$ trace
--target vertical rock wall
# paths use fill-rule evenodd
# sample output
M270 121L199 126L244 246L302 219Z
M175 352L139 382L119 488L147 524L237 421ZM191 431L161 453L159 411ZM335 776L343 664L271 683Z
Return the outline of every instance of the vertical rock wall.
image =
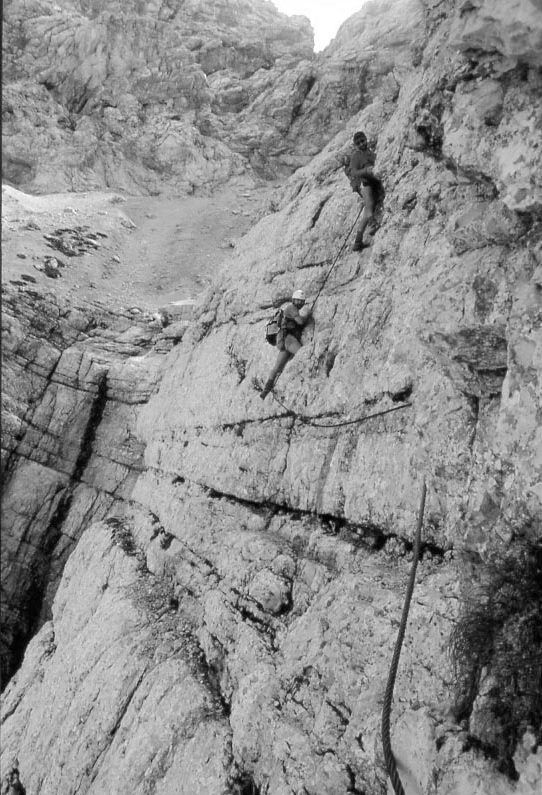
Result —
M142 464L143 444L134 436L137 414L156 386L162 356L140 358L143 351L152 350L154 331L133 326L130 318L116 316L104 309L74 308L50 295L10 288L3 292L3 430L2 453L3 484L2 507L2 677L4 682L17 667L30 636L50 613L51 601L68 555L87 526L129 498Z
M418 56L392 68L395 91L374 96L326 147L282 187L199 307L198 324L169 355L159 389L138 414L138 437L145 446L143 468L117 521L92 526L69 561L49 625L36 638L5 696L3 760L18 756L27 784L45 793L110 792L266 792L274 794L386 793L387 779L379 736L383 694L408 574L422 477L429 488L422 559L392 706L392 743L407 792L535 795L542 765L534 736L527 732L514 757L518 781L509 780L474 746L467 724L452 720L453 678L446 648L465 580L476 579L480 560L522 539L539 540L542 510L540 444L540 367L542 303L540 205L540 76L535 45L542 21L536 4L523 0L512 19L485 2L417 2ZM360 210L338 165L354 130L362 128L373 142L387 197L379 226L363 254L339 251ZM277 400L260 401L251 380L266 376L276 353L262 341L266 318L297 287L315 297L333 262L335 267L317 301L303 347L279 380ZM380 9L388 28L407 4L372 4L341 32L354 50L358 26ZM405 408L358 423L353 421L400 406ZM64 681L79 698L72 704L63 691Z
M260 0L221 0L174 3L71 2L58 4L52 1L30 3L12 0L5 6L5 63L3 177L19 188L39 193L111 187L137 193L192 193L196 188L211 189L235 176L252 175L245 151L220 117L247 105L268 78L275 80L300 61L312 57L312 32L307 18L280 15L271 3Z
M284 177L309 162L355 113L378 96L394 102L398 92L397 76L417 62L423 45L423 6L416 0L400 0L399 13L383 14L371 7L360 17L354 17L324 54L314 57L310 25L303 16L286 17L267 2L204 2L171 5L98 3L24 4L11 0L5 11L4 178L19 187L39 193L55 190L82 190L111 187L137 193L189 193L209 190L233 178L254 179Z

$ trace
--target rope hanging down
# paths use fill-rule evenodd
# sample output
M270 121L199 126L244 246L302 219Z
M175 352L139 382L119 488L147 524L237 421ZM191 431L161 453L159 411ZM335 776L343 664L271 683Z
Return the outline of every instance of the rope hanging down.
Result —
M405 632L415 580L416 572L419 556L426 495L426 483L424 478L423 483L413 555L413 560L399 629L385 692L382 716L382 740L386 767L396 795L405 795L401 780L398 773L396 761L391 748L390 731L390 719L391 705L398 664Z
M312 303L310 311L312 312L320 294L343 251L351 234L355 227L363 211L363 206L362 206L352 226L346 236L341 247L323 281L322 282L314 300Z
M341 427L361 423L369 419L387 414L396 411L413 406L408 402L382 411L373 413L362 417L350 420L346 420L335 423L325 423L315 422L314 418L300 414L289 408L286 405L273 390L272 394L275 400L295 419L303 423L314 427L331 428Z

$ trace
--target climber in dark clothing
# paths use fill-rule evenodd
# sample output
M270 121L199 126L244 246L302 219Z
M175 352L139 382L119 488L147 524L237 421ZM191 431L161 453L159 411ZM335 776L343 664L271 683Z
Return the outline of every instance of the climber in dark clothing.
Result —
M377 196L379 181L372 173L375 157L374 153L368 148L367 139L363 132L357 131L353 138L354 148L345 164L345 172L349 178L352 190L360 195L364 202L364 207L353 248L354 251L360 251L369 245L363 242L363 235L368 224L373 219Z
M292 300L283 309L281 327L277 336L277 346L279 353L275 364L260 394L262 401L272 389L289 360L299 351L302 346L300 338L304 326L309 318L311 313L307 311L302 315L300 311L305 304L305 296L302 290L296 290L292 296Z

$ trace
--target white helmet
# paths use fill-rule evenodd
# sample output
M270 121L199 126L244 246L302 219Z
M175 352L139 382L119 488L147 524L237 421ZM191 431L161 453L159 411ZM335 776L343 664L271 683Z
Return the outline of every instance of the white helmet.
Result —
M292 295L292 300L300 300L304 302L306 300L304 292L301 290L296 290Z

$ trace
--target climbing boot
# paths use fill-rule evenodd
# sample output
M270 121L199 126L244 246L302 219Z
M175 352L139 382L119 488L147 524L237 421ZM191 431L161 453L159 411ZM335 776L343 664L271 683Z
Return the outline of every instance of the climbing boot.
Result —
M366 248L369 247L369 243L363 241L363 236L358 235L356 238L352 248L353 251L357 252L361 251Z
M268 380L265 384L260 394L260 399L264 400L268 394L273 388L274 384L274 380Z
M360 251L369 246L368 245L368 244L363 242L363 233L360 234L358 233L355 239L352 249L354 251Z

